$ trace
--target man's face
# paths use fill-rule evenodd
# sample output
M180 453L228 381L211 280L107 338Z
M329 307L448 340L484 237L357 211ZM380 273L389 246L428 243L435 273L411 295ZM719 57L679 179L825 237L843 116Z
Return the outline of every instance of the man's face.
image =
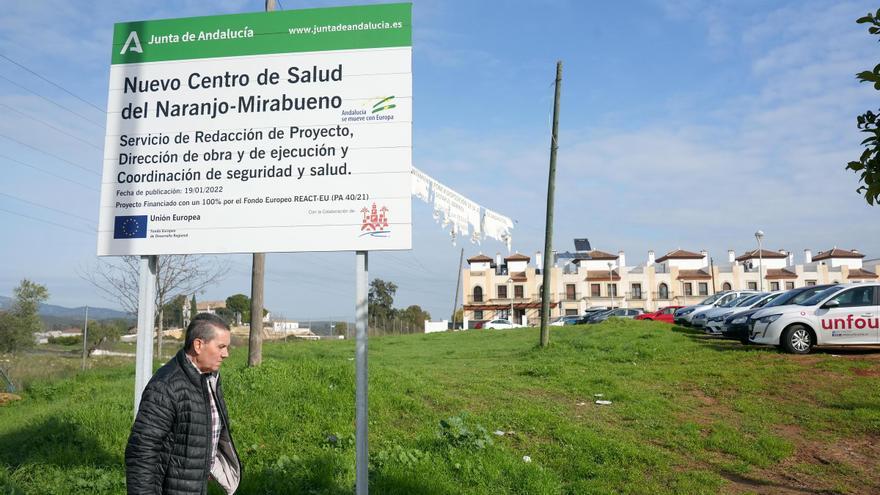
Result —
M215 328L214 336L209 342L201 339L195 339L193 343L193 348L195 352L194 362L199 369L204 373L215 372L219 370L223 360L229 355L229 348L231 337L230 332L220 328Z

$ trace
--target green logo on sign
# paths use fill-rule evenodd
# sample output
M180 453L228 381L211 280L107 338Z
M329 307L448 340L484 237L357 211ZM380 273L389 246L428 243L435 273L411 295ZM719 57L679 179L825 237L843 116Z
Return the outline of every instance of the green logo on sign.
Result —
M387 104L386 103L394 99L396 96L390 96L381 100L373 105L372 113L374 114L386 110L394 109L397 105L391 103Z
M138 36L136 31L131 31L120 53L122 55L129 51L140 53L144 53Z

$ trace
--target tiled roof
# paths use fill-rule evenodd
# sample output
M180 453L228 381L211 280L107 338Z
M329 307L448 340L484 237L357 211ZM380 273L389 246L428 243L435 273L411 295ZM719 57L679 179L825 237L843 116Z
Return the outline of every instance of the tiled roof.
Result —
M763 249L759 250L755 249L747 252L736 258L736 261L743 261L752 259L767 258L775 258L780 259L785 258L789 255L776 251L774 251Z
M468 263L481 262L491 262L492 260L493 259L483 254L480 254L475 256L471 257L466 260Z
M786 269L767 269L766 272L765 279L771 280L776 279L797 279L798 275L795 273Z
M864 258L865 255L854 251L835 248L824 252L820 252L815 256L811 259L814 261L824 260L834 258Z
M580 256L576 259L581 260L617 260L619 256L598 250L587 251L586 255L589 257Z
M514 272L510 273L510 278L515 282L523 282L527 281L527 276L526 272Z
M668 253L655 261L658 263L662 263L664 261L671 259L702 259L703 255L699 253L696 253L680 249L678 249Z
M515 253L511 255L506 257L505 256L505 261L530 261L530 257L522 254L520 253Z
M712 275L702 270L679 270L679 273L677 279L680 280L711 279Z
M850 269L848 275L847 279L874 279L878 278L878 275L872 272L862 269Z
M620 276L617 270L612 270L610 277L608 270L591 270L587 272L586 281L620 281Z

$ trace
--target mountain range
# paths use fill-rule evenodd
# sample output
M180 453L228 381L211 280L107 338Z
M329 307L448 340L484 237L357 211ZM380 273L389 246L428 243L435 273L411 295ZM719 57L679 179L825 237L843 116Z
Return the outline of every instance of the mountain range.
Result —
M39 315L43 317L48 317L68 319L82 319L85 315L85 307L78 307L72 308L44 303L39 306ZM130 320L133 316L125 312L107 308L93 307L89 307L89 319L100 320L121 318ZM13 303L13 299L5 296L0 296L0 310L4 310L11 307Z

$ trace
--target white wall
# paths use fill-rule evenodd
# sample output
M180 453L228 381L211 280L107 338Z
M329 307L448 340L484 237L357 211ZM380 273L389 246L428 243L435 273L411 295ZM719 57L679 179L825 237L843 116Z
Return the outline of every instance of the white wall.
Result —
M830 260L826 260L826 263L829 262L831 267L835 267L846 266L852 269L855 268L862 268L862 258L831 258Z
M612 269L618 269L618 260L580 260L579 264L581 267L581 271L583 274L583 270L592 271L604 270L608 270L608 262L612 263Z
M436 321L425 320L425 333L444 332L448 330L448 320Z
M665 261L664 264L668 263L669 268L674 267L680 269L695 270L707 267L709 262L701 258L702 259L670 259Z
M758 258L749 259L748 261L751 261L753 267L757 268L762 265L764 270L771 269L780 269L788 267L787 258L764 258L762 261ZM747 261L743 261L743 263L747 262Z

